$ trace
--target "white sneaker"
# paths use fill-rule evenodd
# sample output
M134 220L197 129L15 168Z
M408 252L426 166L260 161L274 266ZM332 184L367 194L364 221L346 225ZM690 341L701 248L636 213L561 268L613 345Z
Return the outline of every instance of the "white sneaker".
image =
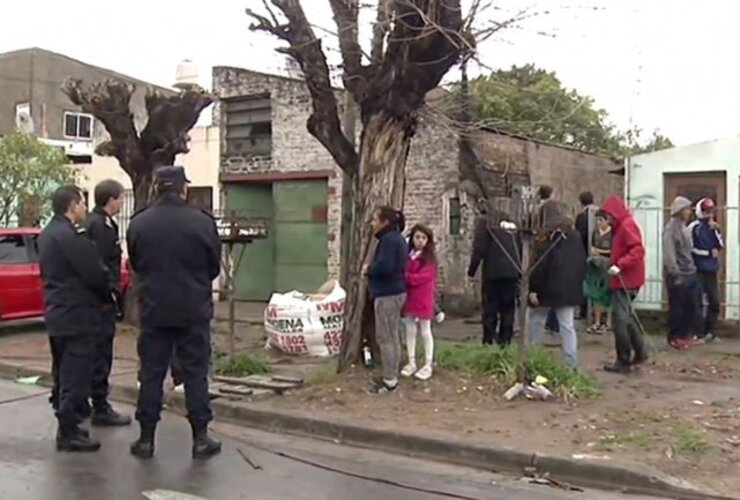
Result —
M433 369L431 364L425 364L420 370L416 372L414 376L418 379L424 381L428 380L432 377Z
M436 323L440 324L444 322L445 318L446 317L444 312L440 311L435 317L435 319Z
M415 363L408 363L401 371L401 375L405 377L410 377L414 375L417 371L417 367L416 367Z

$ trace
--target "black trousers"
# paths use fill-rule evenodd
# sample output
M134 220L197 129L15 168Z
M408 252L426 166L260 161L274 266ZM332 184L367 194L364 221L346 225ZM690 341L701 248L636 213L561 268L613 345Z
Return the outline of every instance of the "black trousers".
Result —
M109 379L112 367L114 357L113 350L116 324L115 323L115 313L113 311L104 318L105 324L103 334L97 337L94 363L93 368L91 394L90 393L94 410L105 410L109 405L108 401L109 391Z
M90 394L94 359L96 348L96 335L78 335L76 336L50 337L50 342L52 357L52 373L55 380L55 385L52 396L52 404L56 411L56 416L62 428L73 428L81 423L82 417L79 410L85 403Z
M518 281L514 279L503 279L501 280L486 280L483 284L484 289L483 298L483 344L490 344L495 342L503 347L511 342L513 336L516 304L517 286Z
M669 303L668 326L668 340L683 339L690 339L693 331L697 330L701 321L701 313L699 308L701 300L701 287L696 276L681 276L679 284L673 277L668 277L666 281Z
M140 370L139 375L140 387L137 405L136 418L142 425L155 424L159 421L162 406L163 384L175 350L179 363L180 375L185 387L186 406L189 420L194 429L205 428L212 419L208 386L208 375L210 355L210 324L181 328L143 328L139 337L137 347L140 360Z
M613 313L612 320L615 339L615 345L617 356L617 362L623 365L629 365L633 360L632 355L634 351L635 358L642 358L645 354L644 338L635 318L635 314L632 308L632 303L638 294L639 290L614 290L612 297L612 301Z
M707 298L707 308L702 327L699 333L703 335L714 333L715 328L721 309L720 299L719 280L718 273L711 273L699 272L697 276L704 296Z

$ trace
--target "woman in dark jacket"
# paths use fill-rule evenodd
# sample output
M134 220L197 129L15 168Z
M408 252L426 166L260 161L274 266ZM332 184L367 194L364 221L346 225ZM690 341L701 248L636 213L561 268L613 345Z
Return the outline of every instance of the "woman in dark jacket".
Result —
M530 277L530 321L531 343L538 343L542 341L548 310L553 309L559 322L563 353L566 364L575 368L578 362L577 349L577 336L574 324L575 311L583 301L583 284L586 273L586 255L580 235L575 229L571 220L561 214L549 220L543 232L543 237L534 244L533 267Z
M373 302L375 317L375 333L381 353L382 365L382 378L378 380L374 388L376 393L385 393L396 390L402 354L400 338L400 325L402 309L406 301L405 271L408 258L408 247L402 232L406 222L402 213L390 207L382 206L374 212L371 224L373 232L378 241L372 264L364 270L369 280L369 291Z

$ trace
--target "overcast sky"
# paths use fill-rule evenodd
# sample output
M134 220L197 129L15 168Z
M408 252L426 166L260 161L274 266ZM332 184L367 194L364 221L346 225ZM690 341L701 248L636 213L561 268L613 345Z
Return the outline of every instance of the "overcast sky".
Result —
M740 0L492 0L504 11L489 11L481 20L506 18L513 9L528 5L532 12L550 11L480 47L480 58L486 66L475 71L531 62L556 72L565 84L593 97L619 127L628 128L630 120L647 130L658 128L680 145L740 134L740 66L735 50L740 46ZM172 85L177 62L188 57L198 63L203 83L207 84L212 65L230 65L268 71L283 71L283 57L270 50L275 44L265 35L250 33L244 9L249 5L258 10L262 0L220 0L190 3L171 0L133 0L111 5L91 0L35 0L3 1L0 7L0 18L5 21L0 32L0 51L38 46L161 85ZM334 28L325 0L302 0L312 21L328 28Z

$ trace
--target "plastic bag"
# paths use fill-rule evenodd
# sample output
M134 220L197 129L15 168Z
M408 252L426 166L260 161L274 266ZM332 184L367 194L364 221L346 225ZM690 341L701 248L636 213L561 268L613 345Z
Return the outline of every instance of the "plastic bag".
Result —
M317 292L310 294L294 291L286 293L273 293L264 314L264 326L268 336L266 348L274 348L287 354L327 357L337 354L341 346L346 294L345 290L333 280L324 284Z

